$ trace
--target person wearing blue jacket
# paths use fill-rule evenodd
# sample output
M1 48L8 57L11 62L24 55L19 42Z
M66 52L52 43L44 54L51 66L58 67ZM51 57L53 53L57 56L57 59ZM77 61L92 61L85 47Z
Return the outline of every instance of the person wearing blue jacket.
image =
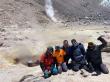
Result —
M82 43L78 43L75 39L72 39L71 42L72 44L71 49L71 53L72 65L72 69L75 71L79 71L81 69L87 69L87 66L85 65L87 65L85 57L86 54L85 49Z

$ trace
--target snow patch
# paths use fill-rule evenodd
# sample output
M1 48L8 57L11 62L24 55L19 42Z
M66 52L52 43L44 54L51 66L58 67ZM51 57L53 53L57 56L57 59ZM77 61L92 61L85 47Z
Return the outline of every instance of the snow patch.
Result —
M102 0L101 5L105 7L110 7L110 0Z
M51 18L52 21L57 22L57 19L55 18L55 14L52 2L51 0L45 0L45 10L48 17Z

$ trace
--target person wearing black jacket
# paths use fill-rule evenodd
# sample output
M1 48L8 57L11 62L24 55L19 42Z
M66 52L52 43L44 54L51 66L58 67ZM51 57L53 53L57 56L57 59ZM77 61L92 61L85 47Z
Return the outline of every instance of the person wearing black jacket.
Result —
M95 71L98 76L102 71L104 74L108 74L109 72L106 66L107 65L104 65L102 61L101 50L108 45L107 44L107 43L102 37L101 35L97 40L101 41L103 43L99 45L95 45L93 42L89 42L88 45L88 47L86 53L86 57L88 64L88 65L92 72L94 72Z
M68 42L68 40L64 40L63 43L62 49L66 52L66 54L64 58L67 66L69 67L67 68L70 68L69 64L70 66L69 61L71 53L71 48Z

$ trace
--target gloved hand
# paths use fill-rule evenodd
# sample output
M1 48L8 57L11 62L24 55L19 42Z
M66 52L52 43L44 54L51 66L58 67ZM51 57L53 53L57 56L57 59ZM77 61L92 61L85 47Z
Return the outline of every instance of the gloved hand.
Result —
M102 40L104 38L101 38L105 36L103 35L100 36L96 39L98 40Z

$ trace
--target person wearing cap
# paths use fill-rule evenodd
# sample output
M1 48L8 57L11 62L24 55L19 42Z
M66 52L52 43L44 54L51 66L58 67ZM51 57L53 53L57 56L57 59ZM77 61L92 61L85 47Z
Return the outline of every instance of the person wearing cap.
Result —
M53 56L53 51L54 51L52 47L48 47L45 53L41 55L40 60L40 66L44 74L44 78L47 78L51 76L52 75L56 75L58 73L57 69L55 65L55 60Z
M64 62L64 56L66 55L65 51L58 46L55 46L55 50L53 56L55 57L56 61L57 68L59 73L62 73L63 71L66 72L67 70L66 62Z
M107 44L107 43L105 39L101 37L104 37L102 36L101 36L96 39L100 41L101 41L102 44L98 45L94 44L93 42L89 42L88 45L88 47L86 53L86 57L90 71L93 72L95 71L96 74L94 75L100 75L102 71L104 74L108 74L109 72L109 71L105 64L104 65L102 61L101 50L108 45Z

